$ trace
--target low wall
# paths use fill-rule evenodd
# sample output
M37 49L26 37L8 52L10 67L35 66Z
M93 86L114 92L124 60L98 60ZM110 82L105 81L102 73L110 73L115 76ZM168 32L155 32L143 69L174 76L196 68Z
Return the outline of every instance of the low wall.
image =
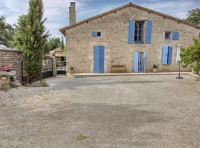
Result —
M22 55L22 51L17 50L1 49L0 50L0 67L9 66L7 65L12 64L12 70L16 71L17 80L22 81L22 76L23 72L22 67L22 59L23 59Z
M6 88L5 89L10 87L10 75L0 75L0 89Z

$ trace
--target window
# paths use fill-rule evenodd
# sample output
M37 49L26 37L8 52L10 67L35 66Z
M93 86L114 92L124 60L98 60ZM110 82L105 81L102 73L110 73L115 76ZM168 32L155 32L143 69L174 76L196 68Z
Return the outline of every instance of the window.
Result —
M172 46L162 46L162 59L161 63L164 64L171 64L172 60Z
M92 33L92 37L101 37L101 32L99 32L93 31Z
M166 31L165 34L165 40L172 40L170 39L174 40L178 40L179 38L179 32L172 32Z
M128 44L139 43L143 43L150 44L151 42L152 26L152 22L151 20L143 21L139 21L129 20L128 25ZM146 38L143 37L147 36L146 37ZM144 28L145 26L145 30Z
M101 32L97 32L97 37L101 37Z
M140 43L143 42L143 30L144 22L135 22L135 27L134 36L134 40L136 43Z
M171 38L171 32L165 32L165 40L170 40Z

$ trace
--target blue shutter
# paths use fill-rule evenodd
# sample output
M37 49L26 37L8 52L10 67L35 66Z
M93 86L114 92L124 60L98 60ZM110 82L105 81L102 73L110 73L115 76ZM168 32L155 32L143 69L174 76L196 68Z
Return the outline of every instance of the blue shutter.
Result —
M168 64L171 64L172 60L172 46L168 46Z
M147 71L146 70L146 53L144 51L143 56L143 63L144 61L143 72Z
M99 71L99 46L94 46L94 73L98 73Z
M134 72L138 72L138 54L139 56L138 52L134 52L134 58L133 62L134 60L133 65L134 65L133 70Z
M179 38L179 32L172 32L172 40L178 40Z
M164 64L168 64L168 46L162 46L162 62L160 63Z
M128 44L133 44L134 30L134 21L133 20L129 20L128 25Z
M99 46L99 73L104 73L104 46Z
M92 33L92 37L96 37L97 36L97 32L93 31Z
M151 20L147 20L146 25L146 44L150 44L151 42L152 26L152 21Z

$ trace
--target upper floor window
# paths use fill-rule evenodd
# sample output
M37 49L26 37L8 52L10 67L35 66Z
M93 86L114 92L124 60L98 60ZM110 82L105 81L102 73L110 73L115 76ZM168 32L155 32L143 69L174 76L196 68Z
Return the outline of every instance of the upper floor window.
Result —
M170 39L175 40L179 40L179 32L174 32L166 31L165 34L164 39L167 40L172 40Z
M101 37L101 32L97 32L97 37Z
M171 38L171 32L165 32L165 40L170 40Z
M139 21L129 20L128 25L128 44L139 43L143 43L150 44L151 42L152 26L152 21L150 20L143 21Z
M101 32L99 32L93 31L92 33L92 37L101 37Z
M143 30L144 22L135 22L135 28L134 37L134 41L137 43L142 43L143 41Z

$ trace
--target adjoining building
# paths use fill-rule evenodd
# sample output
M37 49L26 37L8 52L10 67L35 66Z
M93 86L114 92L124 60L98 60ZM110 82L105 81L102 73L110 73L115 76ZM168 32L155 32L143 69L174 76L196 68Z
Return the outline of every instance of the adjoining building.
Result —
M66 57L67 61L66 64L67 71L71 65L80 73L110 73L112 65L126 65L126 72L130 73L135 72L151 72L153 64L158 64L159 68L158 70L163 72L178 71L176 60L177 49L179 45L186 47L193 43L192 38L199 38L200 30L200 26L195 25L174 17L149 9L130 3L79 22L76 22L76 18L75 3L71 1L69 11L70 25L60 29L61 33L66 37L66 44L67 52ZM190 71L189 67L184 69L182 67L180 71Z

